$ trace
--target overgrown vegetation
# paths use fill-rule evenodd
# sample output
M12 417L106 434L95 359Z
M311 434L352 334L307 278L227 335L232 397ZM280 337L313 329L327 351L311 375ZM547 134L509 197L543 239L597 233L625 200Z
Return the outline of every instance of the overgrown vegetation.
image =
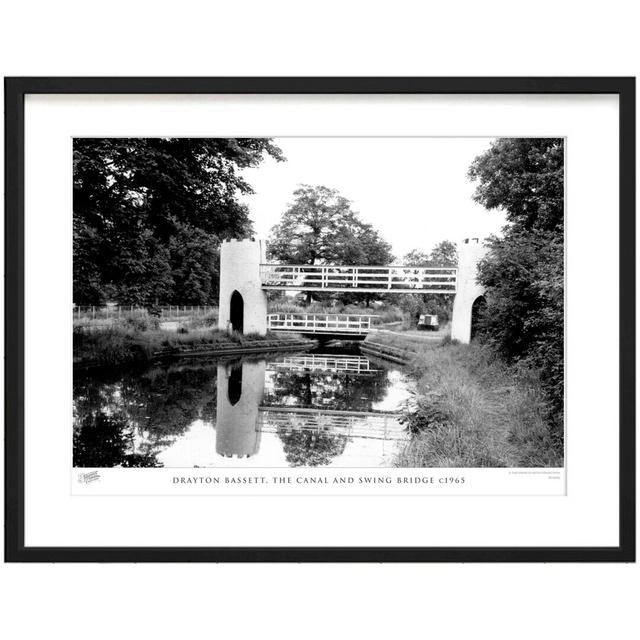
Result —
M418 348L410 368L418 381L416 393L404 419L413 436L399 456L396 465L404 467L549 467L563 466L563 439L548 419L548 402L536 371L522 364L507 364L490 345L474 343L470 345L450 344L446 346Z
M475 160L468 175L478 183L474 199L489 209L499 208L505 212L508 222L501 238L493 237L488 241L489 253L479 268L479 280L486 290L486 306L480 321L486 340L509 363L523 363L539 371L541 385L547 400L548 416L560 438L563 432L564 363L564 146L563 139L523 139L501 139L491 145L490 149Z
M115 325L95 330L88 330L84 327L75 327L73 337L74 363L107 366L136 363L147 363L156 355L163 353L174 355L210 348L248 347L255 343L271 348L283 343L295 341L299 338L294 335L268 333L266 337L255 334L229 334L222 330L208 328L188 329L178 332L155 330L141 331L124 324Z

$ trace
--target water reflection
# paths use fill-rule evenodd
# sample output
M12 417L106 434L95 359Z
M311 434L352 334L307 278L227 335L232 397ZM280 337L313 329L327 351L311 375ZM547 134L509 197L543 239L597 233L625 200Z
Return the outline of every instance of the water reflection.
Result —
M258 453L260 445L260 431L258 427L258 415L263 396L265 373L265 362L238 362L228 365L220 364L217 369L217 395L218 399L216 427L216 453L226 457L249 457Z
M405 434L395 418L386 414L397 409L408 394L408 382L403 373L370 361L356 353L326 353L230 362L194 361L130 371L76 376L74 383L74 465L80 467L142 466L201 467L231 466L387 466Z

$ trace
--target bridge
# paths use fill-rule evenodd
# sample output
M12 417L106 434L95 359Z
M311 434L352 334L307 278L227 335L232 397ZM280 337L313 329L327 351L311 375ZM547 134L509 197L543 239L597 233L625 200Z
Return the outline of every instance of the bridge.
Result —
M263 290L321 291L332 292L407 293L440 293L455 294L457 290L457 268L391 266L348 266L263 264L258 267Z
M379 316L369 315L316 314L290 313L275 313L267 315L267 327L269 331L292 332L313 336L321 336L333 338L364 339L372 329L372 322Z
M268 313L267 294L268 290L291 291L303 291L417 294L441 294L454 296L451 324L451 338L467 344L471 337L472 310L485 291L477 281L477 267L487 250L478 238L466 238L458 246L458 267L402 266L289 265L267 263L265 242L253 239L224 241L221 246L220 259L219 328L226 331L251 332L265 335L268 329ZM276 319L271 322L281 323L280 330L294 330L287 325L294 320ZM319 321L313 321L314 326L306 327L317 335L322 335ZM354 332L350 335L363 335Z
M273 408L260 406L255 430L265 433L291 432L300 431L304 432L329 433L350 438L354 437L367 439L384 440L407 440L407 432L399 420L399 414L379 412L363 412L330 410L324 409L320 410L294 407L283 407Z
M406 429L400 422L400 414L395 412L334 410L307 405L301 406L269 404L264 394L266 363L262 361L244 361L239 364L219 363L217 368L216 437L216 453L226 457L251 457L259 452L262 433L292 434L303 433L343 436L348 440L361 438L381 442L405 440L408 436ZM341 369L329 369L333 356L309 356L286 358L275 366L326 366L328 370L360 370L365 373L364 358L354 357L343 358L343 362L334 364Z
M319 371L323 371L335 373L347 373L357 375L364 375L374 373L378 373L380 369L375 368L367 358L358 355L348 356L341 355L339 356L315 354L306 354L298 356L285 357L276 362L270 363L269 368L272 370L284 370L302 372Z

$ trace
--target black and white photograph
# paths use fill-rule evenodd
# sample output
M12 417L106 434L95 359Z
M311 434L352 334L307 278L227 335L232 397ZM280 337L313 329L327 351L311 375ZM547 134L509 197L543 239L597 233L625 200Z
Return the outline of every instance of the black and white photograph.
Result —
M306 468L381 469L564 468L565 290L565 139L556 137L271 137L249 138L169 137L73 138L73 384L72 465L79 470L120 467L195 469ZM597 331L604 310L595 306L590 321Z

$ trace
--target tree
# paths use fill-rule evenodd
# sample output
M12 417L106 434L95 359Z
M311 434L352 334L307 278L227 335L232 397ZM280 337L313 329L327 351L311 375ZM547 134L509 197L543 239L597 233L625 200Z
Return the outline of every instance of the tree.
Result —
M402 261L402 265L413 266L427 266L430 262L430 255L418 249L414 249L406 253Z
M562 139L540 139L502 139L493 143L488 151L476 158L469 171L470 178L479 182L474 199L489 209L501 208L505 213L508 221L501 238L493 237L488 240L489 253L479 266L479 280L486 289L486 305L482 323L489 340L508 361L521 360L538 368L552 410L551 417L557 428L557 436L561 437L564 384L564 333L564 285L563 281L564 245L563 239L564 183L564 147Z
M564 144L562 139L544 138L506 138L493 143L489 150L475 159L469 170L470 179L479 183L473 198L488 209L503 209L508 221L515 227L514 231L525 230L562 231L564 218Z
M243 179L240 172L243 168L257 166L267 154L282 161L282 152L269 139L105 138L106 139L74 139L74 302L81 304L99 304L109 300L135 304L168 303L206 303L214 301L217 293L218 246L222 239L245 237L252 232L247 208L238 201L238 195L252 192L250 185Z
M429 259L429 266L454 267L458 265L458 258L456 244L448 240L444 240L436 245L431 252Z
M280 223L273 227L269 241L269 256L285 264L384 265L393 261L391 247L370 224L364 223L351 208L351 203L337 191L323 186L301 185L294 193L295 200L283 214ZM371 294L358 294L362 298L369 299ZM343 300L347 294L339 294ZM311 300L311 293L306 299Z
M437 315L441 324L450 320L452 310L453 300L452 295L444 294L406 294L397 298L397 302L402 309L409 314L413 321L417 322L419 315L424 313ZM419 249L414 249L404 255L403 264L408 266L443 267L456 267L458 263L457 249L455 244L447 239L435 245L429 254Z

